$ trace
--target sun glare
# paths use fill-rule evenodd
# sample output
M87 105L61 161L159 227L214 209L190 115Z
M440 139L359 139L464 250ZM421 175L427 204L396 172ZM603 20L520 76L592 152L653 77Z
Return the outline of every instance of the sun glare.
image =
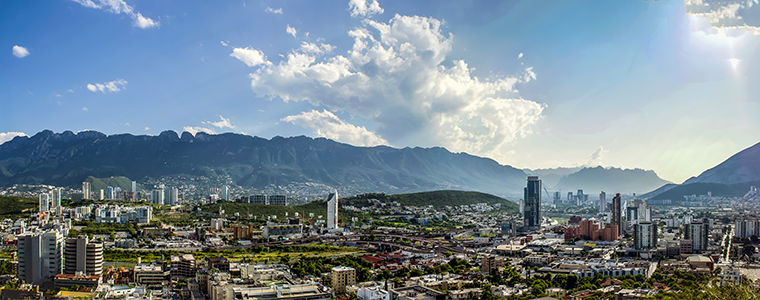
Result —
M740 60L735 58L732 58L728 60L731 65L733 69L736 69Z

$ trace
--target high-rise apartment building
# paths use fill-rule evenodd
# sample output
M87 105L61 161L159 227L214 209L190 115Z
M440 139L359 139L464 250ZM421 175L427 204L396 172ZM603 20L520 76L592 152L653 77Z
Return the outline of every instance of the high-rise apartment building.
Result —
M132 181L131 184L131 192L134 194L138 193L137 192L137 185L136 181Z
M525 226L533 227L536 226L540 226L541 222L540 205L541 207L541 181L538 176L528 176L527 183L527 187L524 188L524 211L523 215L525 220Z
M606 193L603 191L602 191L599 196L599 211L600 213L604 213L606 209Z
M618 235L622 235L623 234L622 229L623 231L622 220L622 202L621 195L620 193L616 193L615 197L613 197L612 202L612 223L613 225L617 225L619 230Z
M338 217L338 195L337 191L328 195L327 208L327 228L331 230L334 229L338 229L339 220Z
M224 185L222 189L222 199L226 201L230 201L229 194L229 186Z
M171 255L171 266L170 275L172 280L182 281L188 278L195 277L197 269L196 261L195 257L191 254L183 254L179 255Z
M164 205L165 201L165 197L164 190L162 189L154 189L152 193L152 203L162 205Z
M49 211L50 203L50 194L48 193L41 193L39 196L39 212L42 213L47 212Z
M51 198L49 210L53 213L57 215L60 215L62 211L61 205L62 195L62 188L54 188L51 193Z
M585 200L585 196L582 189L578 189L580 190L577 190L576 201L577 199L576 205L580 206L582 205L584 200Z
M64 238L63 234L55 230L50 230L43 232L36 232L28 233L17 236L18 244L18 277L25 282L33 284L40 285L46 281L52 281L54 277L62 272L63 242Z
M634 225L634 248L637 250L656 249L657 247L658 236L657 235L657 225L647 221L640 221L639 223Z
M106 200L114 200L115 198L115 191L113 187L112 186L108 186L106 189Z
M64 274L81 274L85 276L98 276L102 274L103 254L103 243L88 239L86 236L80 236L77 238L70 238L65 240L65 263Z
M89 182L84 182L82 183L83 199L85 200L89 200L91 196L92 191L91 190L91 183Z
M331 286L336 293L345 293L346 287L356 284L356 271L354 268L343 266L339 266L331 268Z
M684 225L684 240L692 240L692 249L695 251L703 251L707 250L709 241L709 219L700 219L692 220L691 222Z
M178 204L178 189L176 188L171 188L169 189L168 190L168 198L164 199L166 200L164 204L167 205L173 206Z

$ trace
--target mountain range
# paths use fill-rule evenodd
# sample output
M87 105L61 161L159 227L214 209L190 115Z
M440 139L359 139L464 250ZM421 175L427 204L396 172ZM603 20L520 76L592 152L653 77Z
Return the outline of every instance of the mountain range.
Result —
M29 137L18 137L0 145L0 187L15 184L49 184L61 186L77 186L89 177L106 178L113 176L123 176L141 181L165 176L186 175L229 178L237 185L248 188L261 188L271 185L286 185L290 183L316 183L358 192L404 193L447 189L477 191L501 195L521 195L528 173L561 174L558 186L568 190L583 189L589 193L599 191L648 191L665 182L652 171L596 168L539 170L523 170L507 165L502 165L493 160L464 153L453 153L441 147L425 148L357 147L323 138L295 137L276 137L269 139L231 133L213 135L200 132L194 135L185 132L180 135L173 131L165 131L157 136L123 134L109 135L94 131L56 133L46 130Z

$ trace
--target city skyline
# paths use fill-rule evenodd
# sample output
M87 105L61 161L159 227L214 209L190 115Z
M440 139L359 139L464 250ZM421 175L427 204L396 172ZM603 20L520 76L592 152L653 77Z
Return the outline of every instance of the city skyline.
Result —
M487 157L518 168L596 166L653 169L663 178L678 183L720 163L733 154L758 142L759 121L748 113L759 109L756 99L760 41L756 24L759 6L740 4L734 14L720 14L725 5L708 1L642 1L623 3L576 2L547 5L524 1L491 3L368 1L336 1L317 3L246 1L222 4L130 1L77 1L53 1L42 7L21 2L0 3L3 28L10 28L0 39L0 65L0 97L5 113L0 121L0 144L18 134L32 135L44 129L157 135L164 130L199 132L233 132L266 137L304 135L329 138L358 146L435 147Z

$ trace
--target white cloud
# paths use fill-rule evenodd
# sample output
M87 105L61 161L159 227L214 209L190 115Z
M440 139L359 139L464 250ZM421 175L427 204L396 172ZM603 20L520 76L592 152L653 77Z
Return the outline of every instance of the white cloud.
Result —
M56 94L55 97L62 97L62 95L60 94Z
M204 132L208 134L216 134L216 132L212 129L199 126L191 127L193 126L187 126L183 127L183 130L190 133L194 136L199 132Z
M133 21L132 25L139 28L146 29L160 26L159 22L143 16L140 12L136 12L132 7L122 0L70 0L86 7L103 10L116 14L121 14L123 13L131 17Z
M722 31L727 29L745 31L756 35L760 35L760 26L750 25L760 23L760 7L756 6L759 0L728 1L702 0L684 0L685 8L685 12L690 15L702 18L708 21L712 27L717 30Z
M147 125L144 129L145 131L149 131L150 129Z
M219 115L219 116L221 120L216 122L204 121L201 123L208 125L209 125L220 128L225 128L225 127L233 129L236 127L231 123L229 118L224 118L223 116Z
M19 58L22 58L27 56L30 54L26 48L21 46L15 45L12 47L12 51L13 55Z
M522 52L518 54L518 59L519 59L523 57L523 53Z
M371 16L375 14L381 14L385 11L380 6L377 0L349 0L349 8L352 17L367 17Z
M11 140L17 136L27 136L28 138L28 135L22 132L0 132L0 144L2 144L6 142Z
M364 127L350 124L340 119L330 111L324 110L321 112L314 110L311 111L285 117L282 120L293 124L312 129L319 137L324 137L338 141L360 146L367 146L388 145L386 141Z
M286 32L294 37L296 37L297 31L296 29L292 27L288 24L286 28Z
M282 14L283 12L282 8L274 9L270 7L267 7L265 11L268 13L278 14Z
M66 90L70 93L74 93L74 91L75 90L71 89Z
M234 48L232 54L229 56L234 57L241 61L250 67L253 67L262 64L271 64L267 59L263 52L259 50L248 47L246 48Z
M589 156L589 160L585 165L585 166L592 167L601 166L602 164L602 160L604 156L608 151L606 150L601 146L600 146Z
M523 99L518 94L513 85L535 79L536 75L529 67L521 75L482 79L473 76L468 65L462 59L444 64L446 57L452 50L453 35L441 33L442 22L433 18L397 15L387 23L364 20L364 26L350 31L349 35L354 41L352 50L345 56L320 57L312 44L302 44L300 48L295 49L277 64L268 61L257 64L261 67L250 75L252 88L258 96L278 97L285 101L308 101L314 105L326 106L330 111L345 111L378 123L377 133L389 142L406 141L421 145L442 145L453 151L464 151L475 154L502 158L508 150L504 145L532 133L531 126L541 119L545 105Z
M82 110L84 111L88 111L88 108L87 107L83 107Z
M300 49L299 47L300 52L306 53L319 54L324 53L331 52L336 48L333 46L328 44L322 43L318 45L315 43L310 43L303 41L305 42L302 42Z
M88 84L86 88L93 92L101 91L102 93L106 93L106 91L111 92L117 92L124 88L128 82L123 79L118 79L113 81L102 83Z

